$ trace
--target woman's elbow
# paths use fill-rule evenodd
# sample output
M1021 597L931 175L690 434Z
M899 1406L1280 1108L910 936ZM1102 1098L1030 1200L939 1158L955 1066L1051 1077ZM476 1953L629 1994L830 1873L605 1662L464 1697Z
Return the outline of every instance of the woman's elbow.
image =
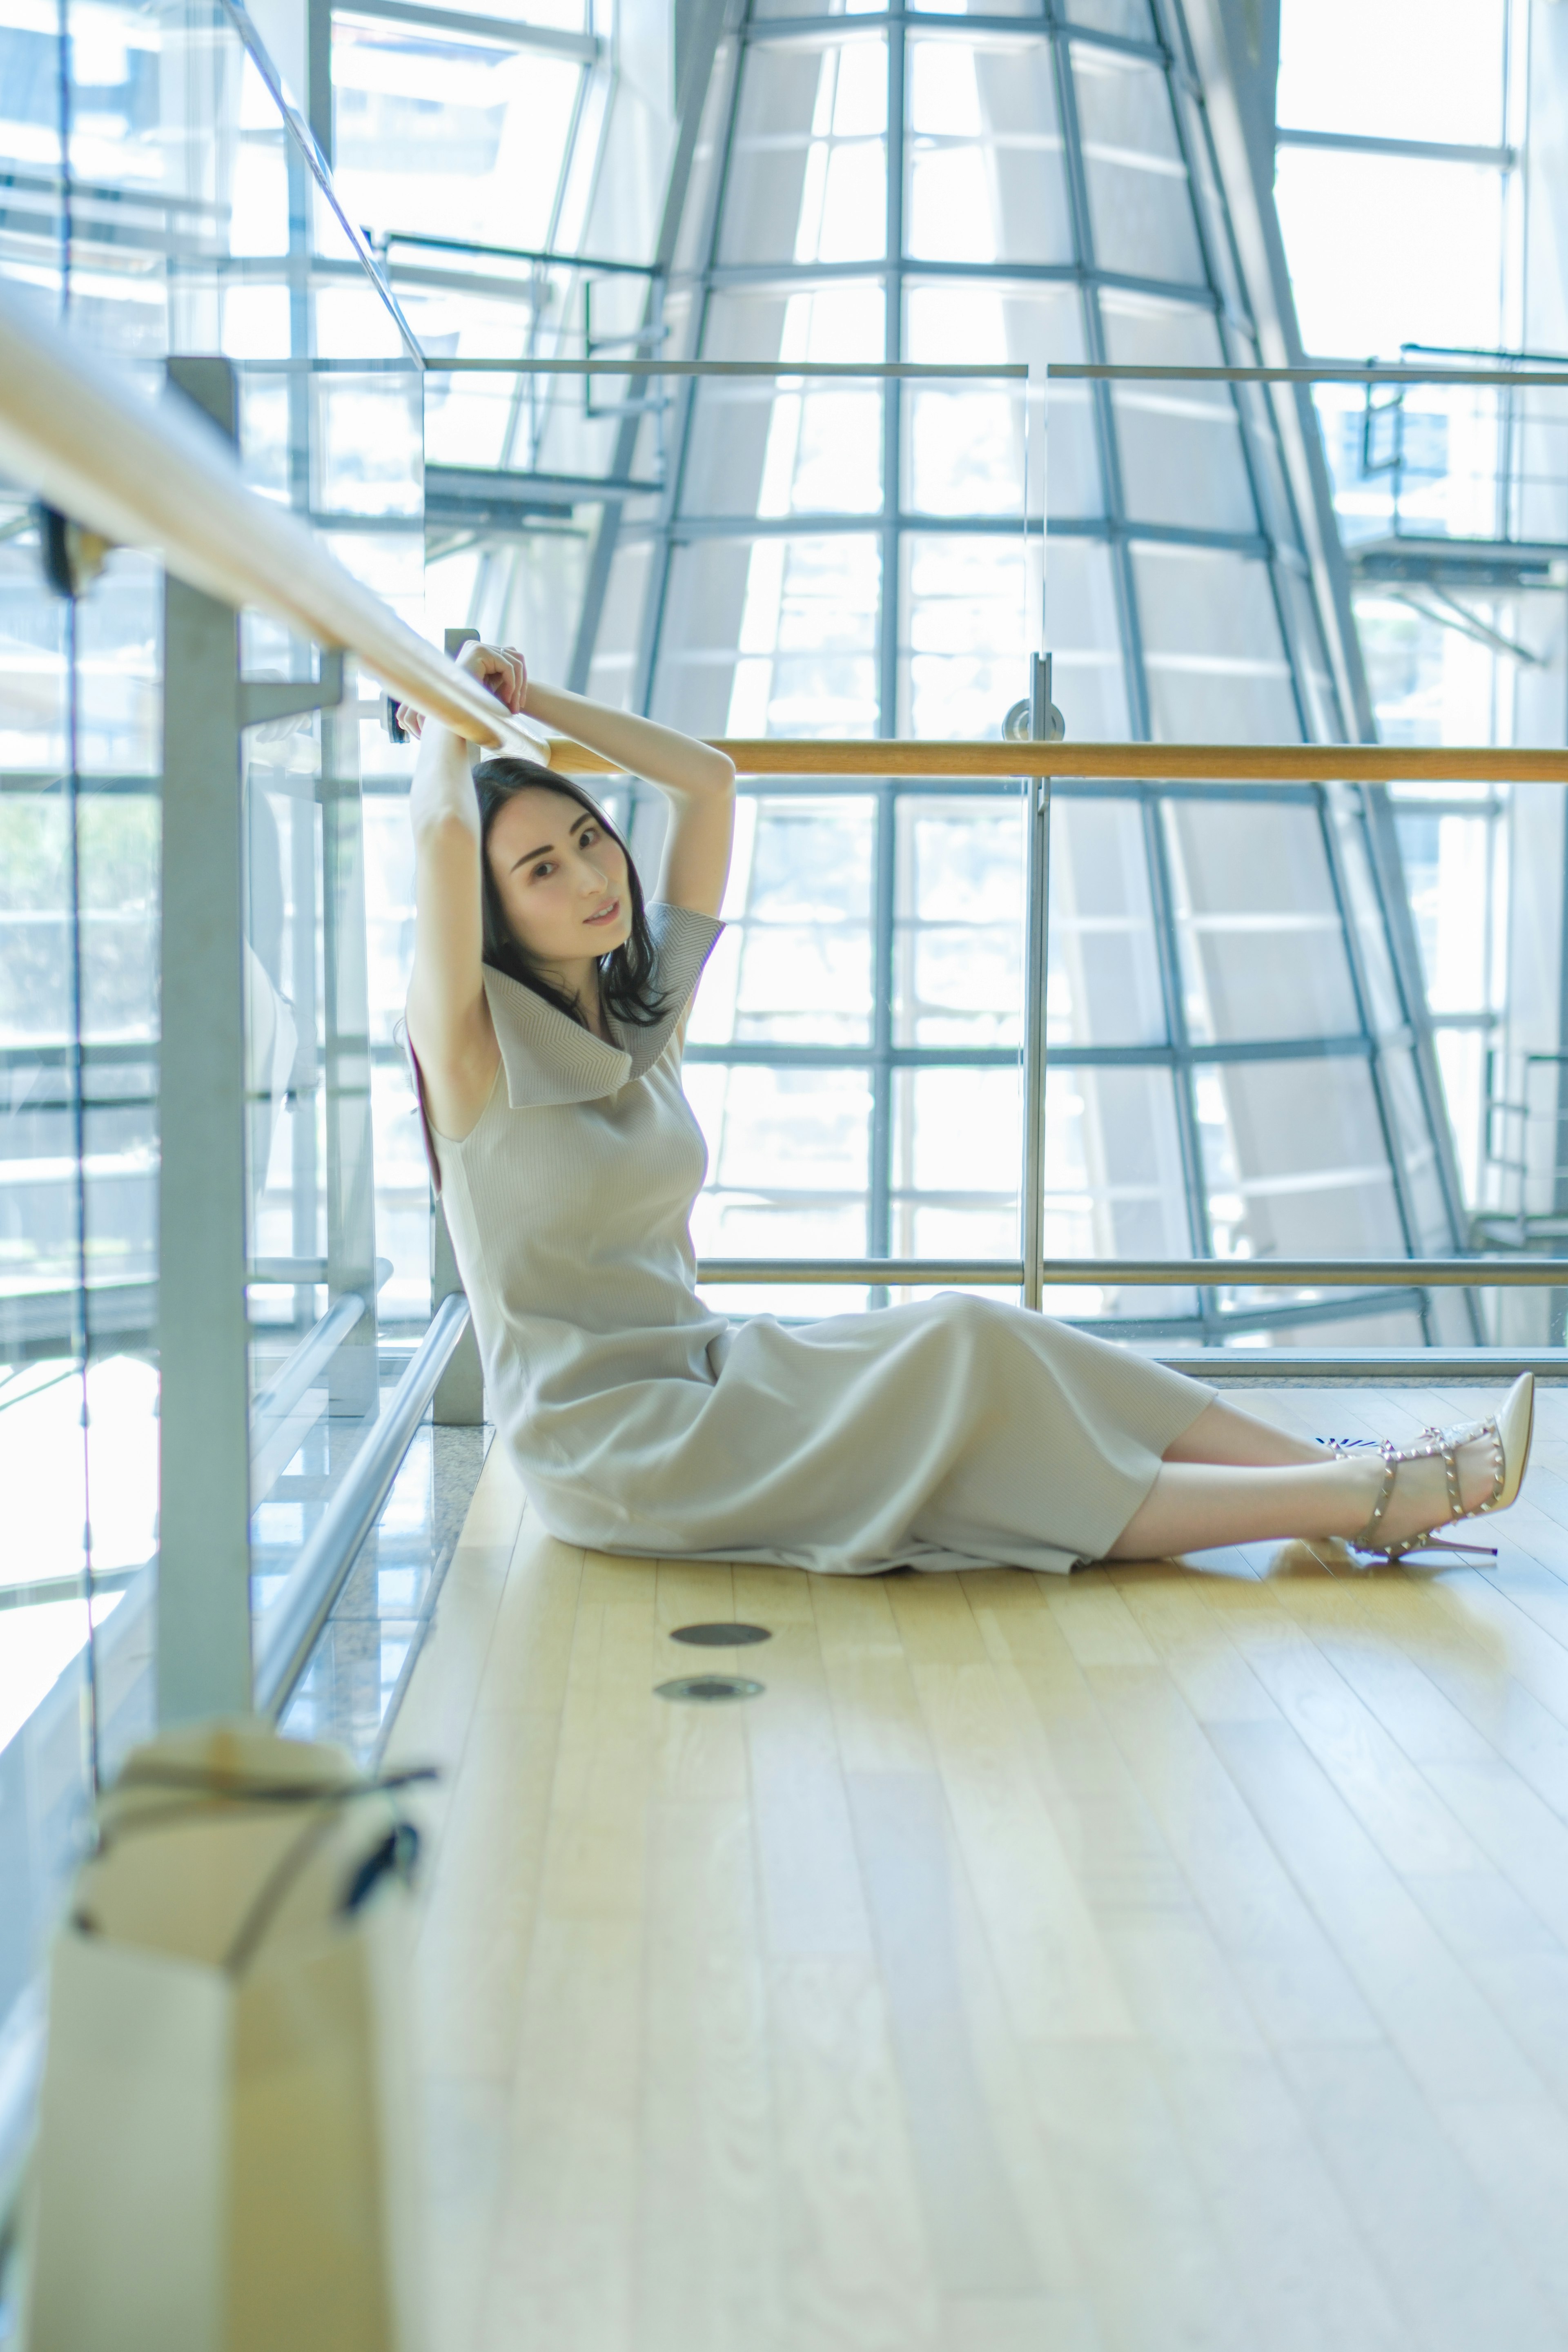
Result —
M474 856L480 833L476 805L472 813L444 802L423 806L412 803L409 814L417 857L443 859L455 856L465 860Z

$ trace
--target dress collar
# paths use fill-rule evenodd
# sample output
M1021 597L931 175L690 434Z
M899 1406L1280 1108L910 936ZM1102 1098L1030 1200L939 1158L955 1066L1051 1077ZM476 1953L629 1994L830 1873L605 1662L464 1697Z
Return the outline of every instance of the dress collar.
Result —
M505 1071L509 1108L522 1109L584 1102L612 1096L647 1073L664 1055L684 1014L703 966L724 925L716 919L658 903L647 910L654 948L653 982L666 1003L658 1022L647 1027L611 1023L617 1043L605 1042L519 982L486 965L484 982Z

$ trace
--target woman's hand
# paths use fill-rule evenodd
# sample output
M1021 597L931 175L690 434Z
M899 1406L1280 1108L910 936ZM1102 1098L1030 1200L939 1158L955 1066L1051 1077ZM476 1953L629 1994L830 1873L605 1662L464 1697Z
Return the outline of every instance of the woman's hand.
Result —
M497 648L472 641L462 648L456 665L476 677L510 714L518 714L527 707L528 676L525 657L514 647ZM405 736L417 740L423 734L425 716L406 702L398 706L397 723Z

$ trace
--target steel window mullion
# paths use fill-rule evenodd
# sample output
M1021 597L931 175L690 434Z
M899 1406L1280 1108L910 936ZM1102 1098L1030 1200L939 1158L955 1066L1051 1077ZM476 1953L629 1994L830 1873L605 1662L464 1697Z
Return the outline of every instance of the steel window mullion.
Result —
M1181 67L1158 42L1143 41L1070 19L977 14L955 16L934 11L918 18L923 34L928 26L934 36L961 39L973 33L1009 37L1018 41L1046 29L1068 41L1151 62L1169 72L1182 72ZM904 20L902 10L896 9L862 14L793 16L787 17L751 17L741 30L747 46L778 46L827 35L884 30Z
M1372 1023L1370 998L1363 953L1346 885L1339 845L1325 792L1319 788L1318 823L1344 943L1358 1020L1370 1049L1368 1066L1377 1118L1390 1168L1396 1208L1407 1255L1418 1255L1420 1245L1407 1169L1390 1101L1381 1045ZM1423 1297L1420 1309L1423 1340L1432 1343L1430 1300ZM1473 1338L1479 1342L1482 1335L1473 1301L1470 1307Z
M1212 1255L1212 1238L1204 1179L1200 1133L1176 947L1174 915L1159 810L1152 795L1139 795L1164 1013L1175 1063L1173 1089L1190 1244L1197 1255ZM1127 540L1116 528L1126 522L1114 419L1109 384L1095 383L1093 397L1114 588L1122 629L1130 730L1138 740L1151 737L1149 700L1135 587ZM1094 257L1092 222L1069 47L1059 25L1052 37L1070 201L1078 254L1092 268ZM1090 282L1083 296L1086 348L1093 363L1108 362L1098 288ZM1207 1325L1212 1311L1207 1299L1199 1297L1199 1314Z
M629 540L666 530L677 542L732 537L788 537L915 531L930 534L1006 537L1020 530L1019 517L903 513L889 518L873 509L865 511L791 512L779 517L741 513L679 516L667 522L628 526ZM1054 529L1057 539L1085 539L1113 545L1148 544L1192 547L1267 560L1269 544L1249 535L1192 527L1071 518ZM548 488L551 477L532 477ZM600 486L584 484L585 491Z
M568 677L570 689L586 692L616 550L622 540L623 507L618 500L606 501L590 566ZM665 261L674 244L717 53L717 45L706 73L687 89L687 106L691 113L679 123L676 155L662 217L657 263L650 268L651 285L643 320L651 320L656 288L653 270ZM611 467L614 476L628 476L635 456L641 417L622 419ZM716 247L719 213L717 195L727 172L727 147L724 170L716 173L713 218L709 226L710 253ZM676 461L666 459L665 484L667 490L680 470ZM700 349L700 329L706 319L706 296L699 296L699 340L692 348ZM732 86L737 79L739 49L737 44L732 72ZM674 457L684 463L684 417L683 439ZM662 609L664 584L661 581L659 602Z
M1135 740L1149 740L1148 698L1134 583L1124 541L1117 538L1114 527L1126 521L1108 385L1096 382L1092 392L1106 519L1112 526L1113 569L1119 615L1122 623L1124 663L1131 731ZM1092 272L1094 252L1091 213L1071 62L1060 22L1053 22L1051 36L1071 215L1077 253ZM1092 364L1108 362L1096 286L1090 280L1082 288L1085 341Z
M654 579L650 583L635 676L634 707L645 712L650 709L653 679L663 629L674 541L672 527L682 497L699 378L685 378L675 396L681 404L670 457L667 481L659 527L664 543L653 562ZM715 175L715 194L711 219L707 225L708 265L716 263L734 156L745 57L738 44L731 88L723 155ZM699 293L692 350L702 352L710 299L706 288Z
M895 1084L892 1031L894 970L897 836L896 793L892 784L883 784L876 796L873 920L873 1044L871 1070L873 1096L867 1208L868 1255L874 1256L889 1253L892 1245L891 1233Z
M1383 918L1396 984L1411 1037L1414 1066L1431 1139L1452 1243L1457 1248L1467 1227L1462 1193L1440 1072L1437 1065L1419 945L1416 939L1394 822L1396 808L1385 786L1363 785L1360 789L1361 819L1374 888Z
M883 384L883 427L882 520L882 576L879 614L879 730L890 739L898 734L898 656L902 592L899 532L902 520L902 389L899 378L887 378ZM903 360L902 268L905 167L905 34L901 10L887 19L887 112L885 150L884 361L894 365Z
M1203 1045L1158 1044L1115 1046L1051 1046L1051 1066L1086 1070L1139 1068L1176 1071L1236 1065L1372 1058L1376 1045L1357 1032L1347 1036L1312 1036L1295 1039L1239 1040ZM685 1052L687 1062L732 1066L812 1067L873 1070L882 1059L894 1070L950 1067L1017 1068L1020 1055L1017 1046L878 1046L874 1037L869 1045L842 1046L740 1042L689 1045Z
M1174 307L1227 315L1223 299L1207 288L1182 281L1150 278L1100 268L1082 261L1058 263L1005 262L967 264L910 254L903 257L906 275L923 279L951 278L1004 283L1094 286L1168 302ZM874 261L828 262L820 260L808 263L769 262L717 264L700 271L673 274L674 286L695 284L721 291L733 288L873 279L880 273ZM251 275L265 275L264 266Z
M1236 423L1250 500L1260 526L1260 556L1267 563L1280 639L1289 665L1291 693L1302 741L1312 740L1301 677L1301 653L1292 614L1276 574L1278 557L1275 535L1264 505L1250 421L1241 385L1226 387ZM1186 112L1171 91L1171 112L1179 152L1186 176L1189 202L1207 280L1214 296L1225 362L1231 365L1246 363L1238 360L1212 249L1213 230L1201 198ZM1202 130L1207 130L1207 118L1200 96L1190 100ZM1257 357L1256 327L1249 322L1245 330ZM1239 276L1238 282L1245 289L1245 278Z
M868 1243L873 1255L891 1247L895 1078L892 1060L897 854L897 800L894 785L884 782L876 793L873 921L873 1064L867 1213ZM883 457L880 541L881 574L878 621L878 727L883 737L898 734L898 659L903 587L900 535L902 496L902 384L896 377L883 383ZM903 359L902 268L905 153L905 40L902 8L885 17L886 107L884 150L883 358L894 365ZM886 1305L885 1291L873 1293L873 1305Z
M1161 986L1172 1053L1175 1106L1186 1189L1189 1244L1196 1255L1212 1256L1214 1252L1196 1095L1196 1057L1188 1034L1180 971L1175 912L1164 826L1164 809L1157 795L1142 795L1143 823ZM1199 1313L1207 1320L1213 1314L1210 1300L1200 1296ZM1219 1061L1218 1052L1204 1057Z

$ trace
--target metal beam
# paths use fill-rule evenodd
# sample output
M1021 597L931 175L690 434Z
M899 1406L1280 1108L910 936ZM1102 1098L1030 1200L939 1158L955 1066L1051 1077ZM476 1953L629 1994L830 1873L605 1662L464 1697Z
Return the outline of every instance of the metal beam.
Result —
M246 1202L243 950L243 838L238 618L235 609L166 574L164 602L161 973L161 1151L159 1181L160 1549L157 1592L157 1708L160 1726L248 1710L251 1704L248 1336L246 1309ZM236 375L225 359L188 357L169 362L169 379L232 439L237 435Z
M1362 1287L1551 1288L1563 1284L1563 1260L1508 1258L1344 1259L1041 1259L1040 1270L1042 1286L1354 1289ZM867 1257L860 1260L816 1258L713 1258L698 1262L698 1283L754 1285L1023 1287L1024 1261Z

